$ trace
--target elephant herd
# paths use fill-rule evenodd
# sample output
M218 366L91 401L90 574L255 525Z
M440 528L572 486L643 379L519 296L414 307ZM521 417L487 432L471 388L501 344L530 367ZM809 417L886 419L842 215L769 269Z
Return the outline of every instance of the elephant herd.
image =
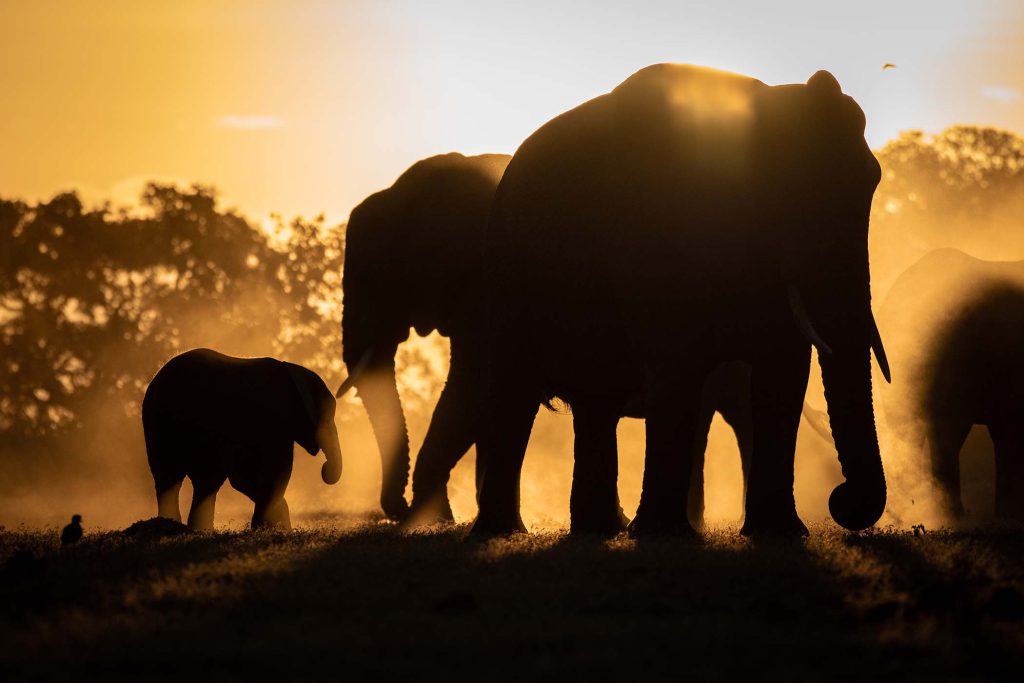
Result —
M477 515L472 533L501 534L525 530L520 515L520 471L538 408L558 399L571 408L575 441L570 509L572 533L645 535L694 533L702 525L704 448L712 415L719 411L736 432L743 460L745 507L742 534L803 536L793 497L794 453L814 346L820 364L830 427L845 480L832 493L828 503L833 520L851 531L870 527L884 514L887 492L874 416L872 353L886 382L891 372L872 309L868 253L868 216L881 168L864 139L865 115L829 72L819 71L804 84L771 86L747 77L692 66L661 64L643 68L612 90L556 117L528 137L513 156L447 154L422 160L353 210L348 224L343 281L343 358L350 374L336 394L355 388L367 411L382 458L381 506L388 517L413 524L453 520L446 489L451 470L472 445L477 446ZM938 270L954 278L953 263L975 278L957 306L922 301L921 312L947 310L937 340L918 368L912 316L881 307L881 330L898 341L893 367L918 402L907 437L926 441L955 509L956 454L971 424L988 424L997 446L997 511L1024 519L1024 427L1024 265L988 264L957 253L940 253ZM412 503L404 497L410 466L409 437L396 383L395 355L411 328L423 335L435 330L451 339L451 368L412 472ZM618 499L616 425L623 416L645 419L646 447L642 495L632 522L625 517ZM306 409L315 432L306 449L326 445L325 482L340 474L340 452L324 426L335 405L322 399ZM931 266L928 257L898 281L889 298L896 307L903 288L920 298L935 285L912 277Z

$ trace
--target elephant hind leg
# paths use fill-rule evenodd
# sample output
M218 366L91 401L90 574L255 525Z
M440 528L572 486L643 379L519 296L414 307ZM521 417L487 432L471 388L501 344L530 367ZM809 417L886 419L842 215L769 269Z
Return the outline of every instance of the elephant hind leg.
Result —
M520 513L520 477L526 450L540 402L525 390L524 383L517 381L516 369L499 365L492 371L491 386L483 410L477 450L478 467L483 466L478 503L478 515L469 534L476 536L491 536L526 532Z
M705 482L704 475L709 434L714 414L714 407L707 405L706 401L702 398L702 405L698 416L695 434L693 452L693 466L690 482L690 488L687 503L687 518L694 529L703 530L705 525L704 515L705 511Z
M993 422L989 427L995 450L995 513L997 518L1019 522L1024 522L1024 424L1012 416Z
M694 446L701 406L702 389L707 370L704 366L682 366L672 360L650 363L645 372L646 451L641 496L636 514L628 529L631 537L654 536L692 537L697 535L687 516L694 455Z
M620 506L617 490L618 459L616 433L619 411L605 407L573 405L574 445L575 459L570 500L571 533L613 536L624 530L628 522Z

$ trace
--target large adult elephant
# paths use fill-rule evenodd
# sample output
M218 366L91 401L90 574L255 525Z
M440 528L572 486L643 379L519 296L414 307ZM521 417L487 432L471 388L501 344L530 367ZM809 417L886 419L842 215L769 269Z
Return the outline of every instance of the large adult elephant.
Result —
M685 516L703 379L721 362L738 359L751 363L753 456L748 481L744 533L806 534L793 500L793 455L813 343L817 348L845 480L829 498L832 517L847 529L863 529L876 522L885 508L886 490L872 412L870 349L884 367L884 352L871 313L867 242L869 208L881 171L863 137L865 115L828 72L818 72L804 85L769 86L751 78L689 66L660 64L639 71L613 90L553 119L524 141L505 171L492 208L487 245L491 336L488 395L478 448L485 465L475 533L502 533L524 530L519 514L519 474L538 404L556 395L572 406L577 437L595 457L576 461L572 502L581 475L608 483L573 510L601 525L610 522L615 501L614 425L621 414L639 413L646 418L647 452L641 500L631 533L694 533Z
M451 339L451 362L448 376L419 454L413 478L414 505L433 517L452 519L445 488L451 469L475 441L473 426L479 400L482 350L481 313L483 234L494 193L510 156L494 154L467 157L454 153L427 158L411 166L388 188L371 195L353 210L348 224L343 279L343 357L350 375L338 392L338 396L354 385L366 408L382 458L381 506L388 517L403 520L409 511L404 495L409 473L410 453L407 427L396 384L395 357L398 345L407 339L411 327L423 336L435 330Z
M1024 522L1024 262L987 262L950 248L929 252L896 280L879 312L879 322L901 371L895 382L881 397L886 420L898 438L915 449L924 449L945 508L955 515L963 514L959 460L962 447L973 424L987 427L995 448L995 516Z

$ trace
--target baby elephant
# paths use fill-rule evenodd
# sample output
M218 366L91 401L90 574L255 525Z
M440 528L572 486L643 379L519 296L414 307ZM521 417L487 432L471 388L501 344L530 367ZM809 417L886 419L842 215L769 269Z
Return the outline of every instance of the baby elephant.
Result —
M187 524L196 529L212 529L216 495L225 480L256 503L251 526L272 525L290 529L289 509L283 497L291 474L294 441L314 456L322 449L327 458L321 472L324 483L333 484L340 479L342 464L338 434L334 423L336 400L319 375L299 365L268 358L235 358L207 349L194 349L175 357L162 367L150 383L141 408L149 466L154 477L159 516L181 521L177 496L184 477L189 477L195 490Z

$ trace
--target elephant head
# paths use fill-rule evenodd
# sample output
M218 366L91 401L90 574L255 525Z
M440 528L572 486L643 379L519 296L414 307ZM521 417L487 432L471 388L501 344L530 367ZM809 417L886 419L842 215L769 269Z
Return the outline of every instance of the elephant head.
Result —
M322 480L328 484L336 484L340 478L342 470L342 459L338 433L335 423L336 399L319 376L306 368L292 363L283 363L297 395L297 400L293 402L299 409L294 411L293 437L296 442L311 455L315 455L322 450L327 458L321 470Z
M368 413L382 458L381 506L388 517L402 520L409 509L404 494L409 473L410 453L407 425L397 388L395 358L399 344L406 340L412 327L423 336L435 330L450 336L474 327L480 289L483 235L494 192L510 157L503 155L464 156L454 153L424 159L410 167L391 187L371 195L352 211L347 227L343 282L343 357L350 375L335 394L339 397L355 387Z
M884 378L889 381L889 368L871 309L868 251L868 223L873 193L880 179L880 167L864 139L865 116L830 73L820 70L805 84L767 88L758 100L758 123L755 153L769 196L764 199L772 235L778 235L779 277L795 326L818 351L832 431L846 481L835 488L828 503L835 522L853 531L865 528L877 522L885 508L886 490L873 414L870 354L873 349Z

